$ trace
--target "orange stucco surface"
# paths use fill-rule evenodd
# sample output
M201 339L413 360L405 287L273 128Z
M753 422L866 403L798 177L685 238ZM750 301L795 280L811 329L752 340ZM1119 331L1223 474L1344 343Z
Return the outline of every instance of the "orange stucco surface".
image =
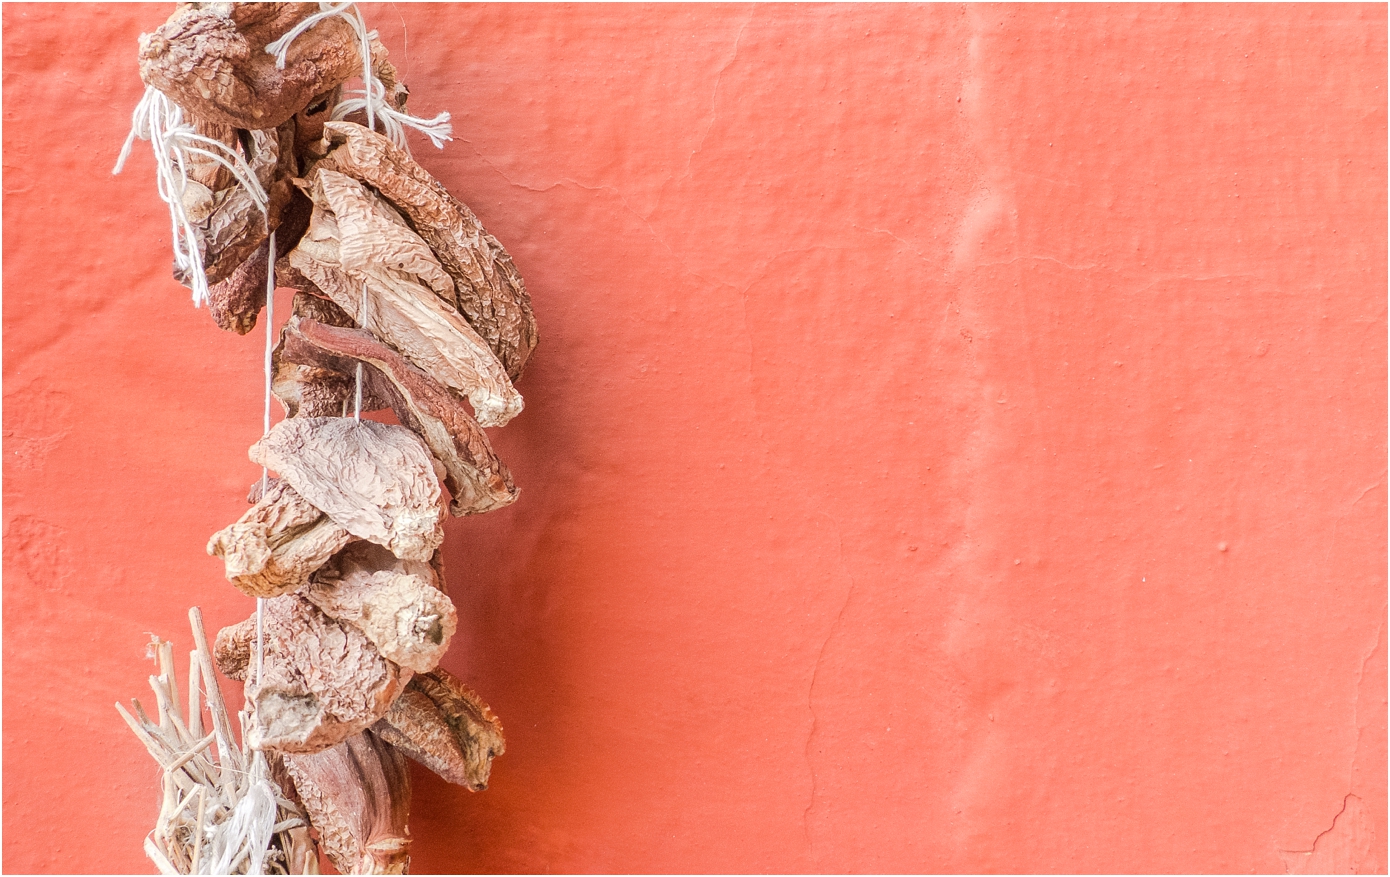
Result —
M364 6L403 71L417 112L452 111L456 138L441 153L416 140L415 153L510 249L533 295L543 340L521 383L527 410L492 439L523 490L512 508L449 523L446 560L461 627L445 663L492 703L509 736L488 791L475 795L415 769L415 871L1378 871L1386 870L1386 6L950 6L944 5ZM198 603L215 630L253 611L203 549L210 534L238 517L257 469L245 455L261 430L263 336L222 333L169 276L169 230L144 143L120 177L110 173L139 94L134 39L165 19L169 6L4 6L4 870L153 872L140 847L159 807L155 768L111 706L146 690L148 632L189 647L185 611Z

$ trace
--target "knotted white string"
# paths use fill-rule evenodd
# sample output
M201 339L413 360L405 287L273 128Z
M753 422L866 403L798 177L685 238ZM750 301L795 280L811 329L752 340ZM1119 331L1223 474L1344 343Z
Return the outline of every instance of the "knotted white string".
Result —
M399 111L390 104L382 81L371 72L371 41L377 37L377 32L367 30L363 16L355 3L332 3L320 1L320 11L306 18L283 36L266 46L266 51L276 57L277 68L283 69L286 63L288 49L293 40L327 18L340 17L349 23L358 39L363 63L363 89L344 92L358 97L343 98L334 108L331 117L336 122L359 110L365 110L369 130L376 131L376 121L380 119L386 136L408 153L409 149L405 136L405 127L411 127L423 133L436 148L442 149L445 142L451 140L452 127L449 113L443 112L428 120Z
M209 299L208 282L194 227L187 214L184 198L188 183L187 163L190 157L196 155L211 159L230 171L236 183L247 191L258 209L264 213L267 209L268 197L243 156L237 150L211 138L198 134L191 124L186 122L181 107L150 85L133 112L131 129L119 155L112 174L121 172L137 137L150 142L155 159L157 191L170 210L172 245L176 267L190 279L193 303L198 307Z
M267 776L268 767L264 754L257 752L251 766L250 782L245 793L235 806L230 817L213 827L207 854L201 859L198 874L230 874L244 853L250 857L247 874L263 874L276 820L278 809L274 791Z

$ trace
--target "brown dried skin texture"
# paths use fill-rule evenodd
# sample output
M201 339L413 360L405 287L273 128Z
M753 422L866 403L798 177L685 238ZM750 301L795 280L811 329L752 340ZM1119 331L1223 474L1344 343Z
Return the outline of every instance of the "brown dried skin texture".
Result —
M309 105L313 99L362 71L360 48L351 26L339 16L322 20L290 43L284 69L276 69L276 58L265 51L265 46L320 9L316 3L182 3L162 27L140 39L139 63L141 77L186 110L222 124L244 129L276 128Z
M268 241L264 241L252 255L238 266L229 277L209 287L209 311L215 323L221 328L244 336L255 327L259 311L264 307L267 265Z
M333 365L297 362L285 357L287 339L286 330L282 330L280 341L272 352L272 392L280 402L288 417L350 416L354 413L356 388L354 365L337 362ZM343 311L331 302L301 291L294 296L292 323L297 315L306 315L339 326L350 326L354 323ZM392 394L382 378L364 373L361 411L366 412L395 407ZM283 274L277 265L277 278Z
M324 124L331 119L332 110L341 99L342 87L338 86L311 99L308 105L294 116L296 137L295 142L295 154L303 166L304 161L317 157L315 153L320 147Z
M251 662L255 639L255 621L252 617L238 624L226 627L219 631L214 643L213 656L219 670L230 679L244 682Z
M403 874L408 872L410 835L407 826L411 788L408 766L404 757L370 731L347 738L342 744L313 755L286 755L283 760L308 815L319 834L322 847L338 870L344 874Z
M209 287L209 312L219 327L243 335L255 327L259 311L264 307L267 278L269 241L262 242L252 254L234 270L231 276ZM277 260L293 248L307 228L313 204L296 189L288 193L289 201L281 212L276 234Z
M486 789L493 758L506 750L501 724L481 698L440 667L430 673L417 675L374 730L385 739L450 782L478 791Z
M219 161L198 153L187 153L184 162L184 171L191 182L196 182L210 193L227 188L234 181L231 172ZM186 122L190 124L196 134L214 140L235 151L240 151L237 130L232 126L221 124L185 111L184 116ZM209 151L215 151L216 147L209 147Z
M305 499L353 535L385 546L400 558L427 561L443 541L442 496L431 455L418 437L405 427L340 417L297 417L282 421L250 448L250 459L275 471Z
M372 186L404 216L413 230L425 240L455 284L456 305L471 327L487 342L513 381L519 378L539 339L528 293L508 253L496 239L486 231L471 210L456 199L441 184L387 138L351 123L330 123L324 126L324 144L330 151L315 167L342 172Z
M279 480L268 487L263 497L236 522L213 535L207 546L208 553L223 559L227 578L242 592L255 597L274 597L296 590L308 582L309 576L352 539L350 533L308 502L286 482Z
M264 243L271 229L276 229L281 221L282 214L294 195L292 183L296 167L293 155L293 121L278 130L246 132L250 155L246 163L268 197L267 212L263 214L245 187L234 183L219 191L211 192L191 181L185 191L184 205L194 229L194 234L208 282L213 285L224 281ZM176 278L185 285L190 285L190 278L176 271Z
M477 421L482 426L502 426L522 409L522 399L485 342L440 295L449 293L452 282L425 245L391 209L354 180L331 171L314 171L308 191L316 206L311 223L299 246L286 257L289 265L357 320L358 324L394 348L426 373L465 396L473 407ZM363 283L369 292L363 313Z
M434 581L434 572L428 564L418 561L401 561L384 548L361 541L349 547L313 576L303 595L331 618L357 626L387 659L420 673L435 669L458 625L455 607Z
M250 747L288 753L313 753L328 748L371 725L384 715L410 679L411 672L386 660L357 628L331 619L310 602L295 594L267 600L264 606L264 659L260 684L248 676L245 695L253 704L253 720L247 735Z
M368 333L358 330L337 327L302 318L292 319L284 331L282 344L285 357L297 363L348 372L353 361L368 362L374 380L370 382L377 394L393 396L392 405L399 420L419 435L446 470L445 482L453 496L449 511L455 515L482 513L508 505L515 500L518 494L508 470L495 454L487 438L459 400L443 386ZM382 380L395 392L383 394Z

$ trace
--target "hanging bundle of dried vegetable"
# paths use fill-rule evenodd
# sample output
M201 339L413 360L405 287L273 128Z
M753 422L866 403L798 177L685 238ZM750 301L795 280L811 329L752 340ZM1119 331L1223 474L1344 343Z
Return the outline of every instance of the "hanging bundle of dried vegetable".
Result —
M500 724L480 698L438 665L458 625L442 569L443 513L475 514L508 505L518 492L482 428L503 425L523 409L514 385L538 341L526 287L502 245L405 148L404 129L412 126L441 148L449 133L447 113L426 121L407 114L405 86L352 3L183 3L157 32L141 37L139 63L146 89L120 163L136 137L152 141L161 196L170 207L176 274L221 327L245 335L267 311L266 389L283 403L285 418L248 451L266 472L249 495L251 509L208 541L231 584L257 600L256 615L222 630L210 651L196 611L188 713L180 712L168 643L156 643L158 720L120 711L164 771L162 810L145 849L164 873L316 873L319 847L343 873L405 873L409 862L409 757L472 791L486 789L493 759L506 748ZM213 664L245 686L244 750L238 747L213 675ZM269 293L278 285L296 289L292 316L275 340ZM362 410L393 409L401 427L360 419ZM203 690L213 730L203 735Z

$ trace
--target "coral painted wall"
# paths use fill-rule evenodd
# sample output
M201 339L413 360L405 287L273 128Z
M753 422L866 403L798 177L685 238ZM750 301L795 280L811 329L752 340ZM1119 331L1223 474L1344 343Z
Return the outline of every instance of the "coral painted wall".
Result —
M1386 6L1012 6L834 5L567 6L364 6L406 75L417 111L454 113L456 141L416 154L509 247L533 294L543 341L521 385L528 410L493 439L524 492L509 510L450 523L446 559L462 625L445 665L475 685L504 721L509 743L486 793L472 794L416 769L415 871L1378 871L1386 870ZM143 143L122 176L109 174L140 92L134 38L164 20L169 5L4 5L4 869L13 872L153 871L139 847L157 812L156 770L111 706L144 690L148 631L187 647L186 607L199 603L216 629L253 611L204 552L207 536L239 516L256 469L245 450L260 434L262 336L222 333L169 277L169 230Z

